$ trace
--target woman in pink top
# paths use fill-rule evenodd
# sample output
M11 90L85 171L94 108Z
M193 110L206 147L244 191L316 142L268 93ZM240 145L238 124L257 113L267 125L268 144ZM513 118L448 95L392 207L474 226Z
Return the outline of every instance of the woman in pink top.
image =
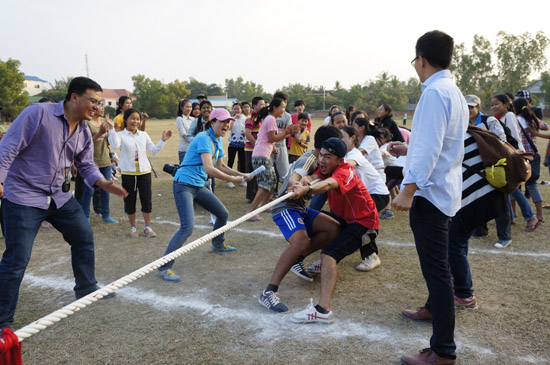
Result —
M285 111L286 103L283 99L274 98L268 107L264 107L258 114L263 121L259 131L252 155L252 165L254 169L264 166L266 170L256 176L258 186L258 190L248 211L250 212L256 209L263 202L264 205L268 203L274 188L277 182L275 171L270 157L272 153L278 153L277 147L273 144L299 131L299 125L290 125L281 133L277 134L278 130L276 118L281 117ZM264 219L257 215L249 219L252 221L260 221Z

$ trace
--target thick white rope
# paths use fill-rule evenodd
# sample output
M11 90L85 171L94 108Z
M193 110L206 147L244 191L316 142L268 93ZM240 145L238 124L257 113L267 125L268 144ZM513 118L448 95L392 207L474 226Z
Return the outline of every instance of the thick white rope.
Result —
M244 222L254 216L285 200L291 196L294 192L290 192L271 202L208 234L196 240L161 258L154 261L131 273L104 287L97 290L78 300L20 329L15 332L20 342L26 339L85 307L120 288L138 279L165 264L188 252L219 235Z

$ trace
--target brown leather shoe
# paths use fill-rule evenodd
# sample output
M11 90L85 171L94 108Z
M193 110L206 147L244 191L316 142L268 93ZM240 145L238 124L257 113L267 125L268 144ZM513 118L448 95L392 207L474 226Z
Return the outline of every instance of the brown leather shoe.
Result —
M410 319L416 321L432 321L432 316L429 310L424 306L424 307L419 308L416 310L405 310L402 312L402 316L408 319Z
M410 365L436 364L439 365L455 364L457 360L453 359L445 358L439 356L429 348L421 350L418 354L412 355L403 355L401 358L401 364Z

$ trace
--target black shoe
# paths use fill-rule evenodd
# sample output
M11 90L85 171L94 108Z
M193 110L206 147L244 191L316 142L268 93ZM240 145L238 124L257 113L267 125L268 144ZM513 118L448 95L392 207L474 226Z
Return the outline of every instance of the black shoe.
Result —
M87 290L82 292L75 292L75 296L77 300L82 298L95 291L101 288L95 284L94 286ZM102 297L101 299L108 299L112 298L116 296L116 292L112 292Z

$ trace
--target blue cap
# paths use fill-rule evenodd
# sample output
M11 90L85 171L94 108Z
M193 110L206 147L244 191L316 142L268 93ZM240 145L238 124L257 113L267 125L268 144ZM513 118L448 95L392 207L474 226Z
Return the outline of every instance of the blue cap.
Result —
M344 158L347 152L347 148L345 144L340 138L332 137L324 141L321 147L321 148L326 150L330 153L336 155L337 157Z

